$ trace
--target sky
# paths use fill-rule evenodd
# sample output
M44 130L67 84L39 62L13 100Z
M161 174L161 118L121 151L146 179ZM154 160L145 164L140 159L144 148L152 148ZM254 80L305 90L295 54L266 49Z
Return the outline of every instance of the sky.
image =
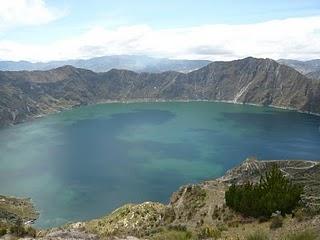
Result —
M145 0L8 0L0 0L0 60L26 60L34 62L41 61L76 59L84 59L107 55L144 55L177 59L192 59L229 60L243 58L248 56L277 59L286 58L305 60L320 58L320 0L270 0L266 1L256 0L163 0L159 1Z

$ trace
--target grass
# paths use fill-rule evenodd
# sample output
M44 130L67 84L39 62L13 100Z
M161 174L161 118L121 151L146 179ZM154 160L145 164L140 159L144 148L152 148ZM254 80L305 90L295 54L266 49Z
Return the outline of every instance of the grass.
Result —
M219 239L221 236L221 231L218 229L210 227L205 227L201 228L198 234L198 238L201 239Z
M153 240L189 240L193 239L192 235L190 232L186 231L168 230L170 231L166 231L162 232L156 234L149 239Z
M39 214L35 209L33 205L30 200L31 199L23 199L11 197L8 197L0 195L0 210L4 213L10 213L15 215L24 220L30 220L37 219L39 215Z
M270 229L274 229L272 230L279 228L281 228L283 225L283 217L281 216L276 216L271 219Z
M291 234L287 236L284 238L282 239L285 240L319 240L320 238L316 232L310 230L306 230L304 231L299 233Z
M254 233L247 236L246 239L247 240L269 240L269 236L264 232L256 231L258 232L254 232Z

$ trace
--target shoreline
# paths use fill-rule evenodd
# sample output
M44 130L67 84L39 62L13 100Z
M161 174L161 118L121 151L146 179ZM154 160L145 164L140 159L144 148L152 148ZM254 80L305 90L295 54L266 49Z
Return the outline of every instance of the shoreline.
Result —
M70 108L66 108L65 110L60 110L53 112L53 113L57 113L79 107L96 105L109 104L115 103L122 104L146 103L173 103L177 102L178 103L199 102L203 102L224 103L238 105L245 105L261 107L266 107L271 108L291 111L299 113L311 115L316 116L320 116L320 113L299 110L295 108L291 107L287 107L275 105L265 105L257 103L243 102L237 102L230 100L220 100L198 99L155 99L145 98L143 99L121 100L109 100L101 101L94 103L89 103L85 105L84 104L80 105L71 106ZM44 114L43 114L35 116L37 118L45 116L52 113Z
M265 105L256 103L252 103L248 102L249 103L241 102L237 102L230 100L220 100L198 99L192 99L188 100L182 99L172 99L174 100L166 99L134 99L130 100L116 100L98 101L100 102L84 105L80 105L72 107L70 109L83 106L99 105L101 104L120 103L124 104L141 103L172 103L176 102L178 103L199 102L207 102L220 103L224 103L238 105L244 105L262 107L267 107L277 109L286 110L309 115L318 116L320 117L320 113L318 113L306 111L299 110L295 108L273 105Z
M244 105L260 107L265 107L282 110L285 110L298 113L310 115L320 117L320 113L299 110L295 108L273 105L264 105L256 103L252 103L248 102L247 103L241 102L237 102L230 100L220 100L198 99L156 99L145 98L141 99L121 100L107 100L89 103L87 104L80 104L72 106L62 107L59 111L59 109L46 113L30 116L25 119L21 121L16 123L12 123L2 126L0 126L0 130L13 126L14 126L34 120L48 116L52 114L57 114L62 112L67 111L81 107L98 105L109 104L123 104L146 103L178 103L199 102L203 102L222 103L238 105Z

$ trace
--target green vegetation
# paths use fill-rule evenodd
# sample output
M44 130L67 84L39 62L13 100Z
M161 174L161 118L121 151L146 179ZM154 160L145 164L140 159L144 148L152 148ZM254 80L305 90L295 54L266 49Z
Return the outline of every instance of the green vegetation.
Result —
M221 231L218 229L217 229L210 227L204 227L202 228L201 228L198 234L198 238L201 239L217 239L221 237Z
M90 221L85 224L85 230L91 233L94 233L102 237L113 236L118 236L129 235L139 237L148 235L155 229L159 227L166 208L164 205L159 203L146 202L141 204L128 204L121 207L117 209L106 217Z
M281 228L283 225L283 217L281 216L276 216L272 218L270 226L270 229L274 229Z
M247 236L246 239L247 240L269 240L269 238L267 234L265 232L257 231L258 232L254 232L254 233Z
M28 227L24 227L22 221L20 220L16 222L17 223L13 225L9 228L9 232L14 235L18 237L22 237L27 236L32 237L36 237L36 230L29 226Z
M190 232L186 231L170 230L166 230L168 231L165 231L158 233L151 237L151 240L186 240L193 239L192 235Z
M284 238L283 240L316 240L320 239L318 236L319 235L315 232L310 230L308 230L298 233L292 234Z
M6 234L7 233L7 229L5 228L0 228L0 237Z
M13 197L9 197L1 195L0 196L0 215L2 219L9 223L13 224L20 219L24 221L33 220L38 218L39 214L35 209L30 199L22 199Z
M299 185L292 183L284 176L279 168L275 164L271 170L266 173L265 176L261 176L260 183L256 184L255 185L249 182L243 185L233 185L226 191L225 196L227 206L247 216L259 217L263 216L269 218L271 214L277 211L280 211L282 215L293 212L291 211L297 207L301 199L301 195L303 192L303 188Z
M188 186L185 193L184 197L185 201L184 203L187 208L185 212L187 212L187 219L190 220L198 210L199 209L204 206L206 197L207 197L206 192L206 191L199 186L195 185L191 186Z

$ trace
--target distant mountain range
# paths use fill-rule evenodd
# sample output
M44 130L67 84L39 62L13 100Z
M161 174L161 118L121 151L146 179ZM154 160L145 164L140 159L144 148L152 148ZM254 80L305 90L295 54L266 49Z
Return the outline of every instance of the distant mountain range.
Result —
M46 70L57 68L68 65L78 68L82 68L96 72L106 72L112 69L123 69L138 72L143 72L158 73L168 71L173 71L187 73L198 69L207 65L212 62L208 60L178 60L163 58L157 58L141 55L115 55L111 56L105 56L86 59L77 59L61 61L38 62L34 63L26 61L0 61L0 71L23 71ZM305 61L301 61L289 59L279 59L278 63L286 65L296 70L310 78L320 80L320 59Z
M16 72L8 71L0 71L0 126L17 123L36 116L80 105L92 104L109 101L141 101L170 100L206 100L227 101L235 103L250 103L287 108L316 113L320 113L320 81L310 79L293 69L270 59L258 59L250 57L244 59L227 62L214 62L197 70L187 73L170 71L159 73L137 73L132 71L115 69L102 73L97 73L89 70L81 69L70 66L66 66L46 71L20 71Z
M124 69L139 72L162 72L166 71L189 72L200 68L210 63L210 61L204 60L175 60L163 58L154 58L146 56L134 55L115 55L113 56L106 56L87 59L59 61L41 62L34 63L26 61L0 61L0 70L5 71L19 71L26 70L30 71L35 70L47 70L56 68L61 67L66 65L70 65L77 68L81 68L91 70L97 72L105 72L110 70L114 68L119 69Z
M320 59L311 60L307 61L302 61L287 59L279 59L278 62L282 64L286 65L295 69L301 73L306 75L308 77L314 79L319 79L320 81Z

